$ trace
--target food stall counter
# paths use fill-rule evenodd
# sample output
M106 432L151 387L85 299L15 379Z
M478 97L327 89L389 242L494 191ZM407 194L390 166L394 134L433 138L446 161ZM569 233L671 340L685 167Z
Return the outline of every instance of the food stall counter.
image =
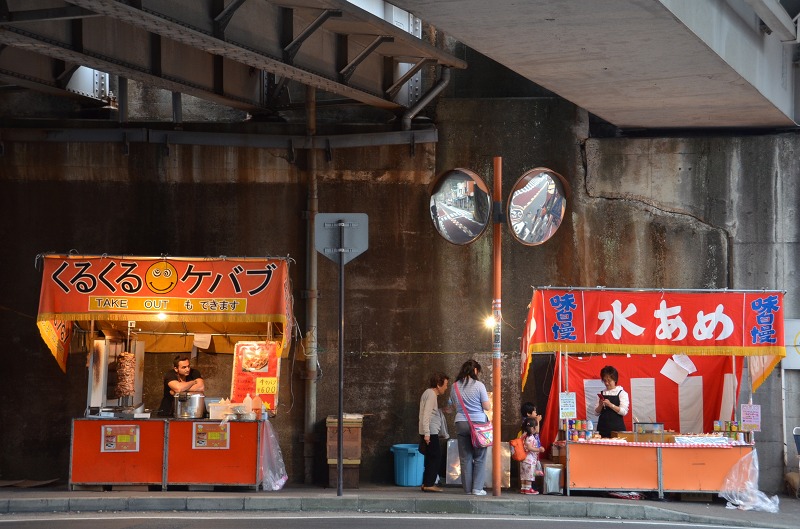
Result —
M72 430L69 484L71 489L87 485L163 485L163 480L165 435L167 430L167 423L165 419L134 419L95 418L97 419L73 419Z
M226 422L177 419L170 421L167 445L167 458L165 486L179 485L242 486L258 487L262 480L262 467L260 459L263 425L263 421L234 421Z
M638 443L604 441L597 442L566 442L566 494L579 490L612 490L657 491L661 499L668 492L720 492L729 472L743 457L753 450L753 445L694 446L668 443ZM614 461L624 461L625 465L613 465Z
M72 490L94 487L154 486L163 489L179 485L236 486L259 488L263 479L263 446L266 439L266 421L244 420L224 422L199 419L177 419L165 418L143 419L107 418L73 419L72 430L69 485Z

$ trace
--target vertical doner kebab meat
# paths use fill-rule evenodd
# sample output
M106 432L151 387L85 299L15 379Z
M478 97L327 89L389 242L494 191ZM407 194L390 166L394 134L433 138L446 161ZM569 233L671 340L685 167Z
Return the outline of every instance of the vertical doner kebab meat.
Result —
M117 359L117 368L118 382L116 388L116 397L135 396L135 355L129 352L122 352Z

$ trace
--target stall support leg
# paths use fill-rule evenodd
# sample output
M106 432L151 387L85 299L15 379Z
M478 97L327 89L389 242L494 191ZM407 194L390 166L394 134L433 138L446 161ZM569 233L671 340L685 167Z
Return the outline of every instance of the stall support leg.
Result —
M564 476L564 490L566 496L570 496L570 490L569 486L570 480L570 470L569 472L570 464L570 457L569 442L565 442L565 453Z
M662 448L657 446L657 470L658 474L657 478L658 488L658 498L663 500L664 496L663 486L662 457Z

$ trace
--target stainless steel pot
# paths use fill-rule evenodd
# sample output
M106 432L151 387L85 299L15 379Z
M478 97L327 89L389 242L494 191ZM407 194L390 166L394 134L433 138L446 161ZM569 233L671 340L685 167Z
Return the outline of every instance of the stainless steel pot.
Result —
M190 393L182 392L174 395L174 418L200 418L204 417L205 411L205 398L203 393Z

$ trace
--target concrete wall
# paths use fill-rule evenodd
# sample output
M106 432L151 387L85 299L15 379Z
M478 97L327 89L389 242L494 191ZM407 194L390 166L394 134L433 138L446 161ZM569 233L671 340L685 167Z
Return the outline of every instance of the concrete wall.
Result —
M798 297L800 284L794 270L798 256L798 229L796 205L800 196L797 178L800 171L795 153L800 145L798 135L784 134L733 138L623 139L588 140L586 144L587 164L586 188L590 203L613 202L626 211L641 211L630 219L609 218L619 234L633 234L632 239L624 242L626 260L636 264L628 269L632 282L621 286L665 288L785 289L785 318L796 318L800 308ZM781 490L784 467L784 443L788 444L788 466L796 466L797 460L791 429L800 423L800 402L796 394L800 371L787 371L783 380L778 369L752 397L753 402L762 406L762 432L756 436L762 488L772 491ZM652 227L663 226L664 256L652 255L649 249L653 241L641 233L643 220ZM748 376L740 400L746 403L751 396ZM618 244L624 235L619 235L607 244ZM782 406L782 385L785 389L785 411Z
M589 139L587 112L557 98L450 99L439 100L434 113L441 137L437 145L418 146L412 158L407 146L335 151L332 162L319 157L320 211L366 212L370 219L370 249L346 266L345 331L345 411L365 414L361 479L366 482L392 482L391 444L415 442L417 402L430 372L438 369L454 375L463 361L474 356L484 365L483 380L491 383L491 337L480 322L491 310L492 238L486 235L468 247L453 246L435 233L428 217L428 191L436 173L454 167L468 167L492 182L492 157L502 155L504 195L525 170L544 165L562 174L569 181L570 198L564 223L550 242L525 248L503 233L503 439L516 432L519 400L534 400L543 406L552 367L548 356L537 357L525 392L520 395L518 343L533 285L665 288L785 288L787 317L797 317L797 282L792 264L796 255L797 140L794 135L682 139ZM41 274L33 268L35 254L45 251L150 255L289 255L297 261L291 269L299 328L305 330L302 291L305 287L305 167L287 162L287 152L240 148L133 145L127 157L118 145L5 142L0 164L0 209L5 213L0 235L6 243L0 331L1 479L67 477L70 419L83 415L86 387L85 352L76 349L62 375L34 328ZM316 481L327 484L324 418L337 412L338 271L332 261L319 259L319 363ZM297 342L283 365L276 427L291 481L302 482L303 351ZM763 490L778 491L783 470L780 378L774 374L753 399L763 406L764 432L758 437ZM198 363L212 388L229 388L228 357L201 353ZM169 367L170 355L147 355L147 402L153 407L152 392L160 392L160 374ZM786 425L799 425L798 372L786 372Z

